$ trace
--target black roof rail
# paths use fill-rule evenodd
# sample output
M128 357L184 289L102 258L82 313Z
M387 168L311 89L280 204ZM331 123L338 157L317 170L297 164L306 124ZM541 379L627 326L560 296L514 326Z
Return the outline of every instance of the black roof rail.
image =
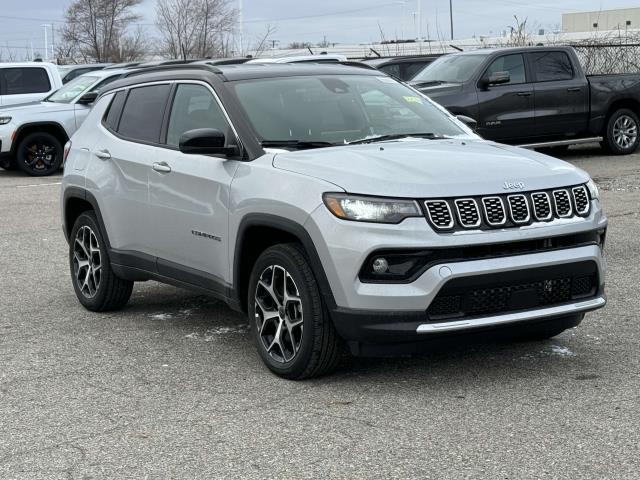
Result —
M351 60L346 60L348 61L344 61L336 62L336 63L347 66L351 66L356 67L373 70L379 70L373 66L359 61Z
M161 65L157 65L146 67L140 67L124 74L122 78L127 78L138 75L149 73L177 70L201 70L222 75L222 71L214 66L205 64L191 64L187 63L185 64Z

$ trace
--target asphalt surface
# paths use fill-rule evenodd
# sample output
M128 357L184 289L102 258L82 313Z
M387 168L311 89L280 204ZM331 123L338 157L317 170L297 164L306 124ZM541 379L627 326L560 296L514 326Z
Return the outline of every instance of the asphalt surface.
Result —
M58 198L60 177L35 179L0 170L0 479L187 478L281 478L560 479L640 479L640 339L638 297L640 238L640 155L607 158L597 150L570 151L565 158L590 172L601 187L602 200L611 222L607 242L609 304L605 309L588 315L582 325L549 341L526 343L469 344L413 358L351 360L332 376L305 382L289 382L275 377L262 366L247 331L245 319L214 300L153 282L137 284L129 305L121 312L95 315L84 310L76 300L70 280L65 242L60 227Z

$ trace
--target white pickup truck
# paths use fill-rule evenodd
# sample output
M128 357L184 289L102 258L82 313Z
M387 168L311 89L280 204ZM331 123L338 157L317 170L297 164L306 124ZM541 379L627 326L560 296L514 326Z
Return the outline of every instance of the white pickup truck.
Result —
M51 63L37 62L23 62L21 63L4 63L0 64L0 106L9 105L40 100L63 85L57 66Z

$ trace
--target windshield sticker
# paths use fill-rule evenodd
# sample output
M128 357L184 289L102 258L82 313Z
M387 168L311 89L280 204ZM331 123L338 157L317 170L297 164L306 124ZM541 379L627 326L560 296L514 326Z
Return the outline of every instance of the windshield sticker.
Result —
M403 96L406 102L410 103L414 103L423 104L422 99L416 96Z

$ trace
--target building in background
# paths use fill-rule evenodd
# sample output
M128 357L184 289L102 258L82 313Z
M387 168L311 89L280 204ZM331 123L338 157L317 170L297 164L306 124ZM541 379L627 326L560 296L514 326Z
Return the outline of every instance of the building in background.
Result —
M605 10L586 12L566 13L562 14L562 31L566 33L596 31L619 30L636 29L640 28L640 8L628 8L624 9Z

